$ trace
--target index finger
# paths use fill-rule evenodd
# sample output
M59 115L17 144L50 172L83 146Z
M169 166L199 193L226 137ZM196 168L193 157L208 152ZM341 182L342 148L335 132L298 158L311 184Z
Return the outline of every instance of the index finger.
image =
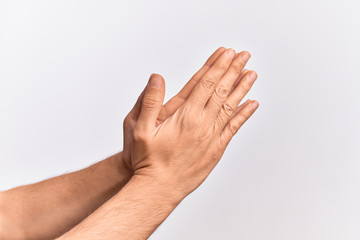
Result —
M163 106L159 115L159 120L164 120L168 118L170 116L184 103L199 80L205 73L215 62L218 58L218 57L227 49L223 47L219 47L206 61L202 67L197 71L180 91L180 92L173 97Z
M207 60L205 63L198 72L196 72L193 76L187 83L180 91L177 95L179 97L183 99L185 99L188 97L192 90L199 80L204 74L215 62L218 58L226 49L223 47L219 47Z

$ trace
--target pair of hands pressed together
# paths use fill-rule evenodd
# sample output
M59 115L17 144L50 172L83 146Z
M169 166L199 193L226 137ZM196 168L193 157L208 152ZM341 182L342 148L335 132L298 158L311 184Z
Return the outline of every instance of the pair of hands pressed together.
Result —
M258 107L258 102L249 100L238 106L241 101L250 89L257 77L254 71L243 70L246 63L251 55L247 52L235 53L234 49L226 49L221 47L209 58L205 64L191 79L178 94L163 105L165 90L164 80L160 75L152 74L147 85L133 108L124 120L124 146L122 162L131 172L132 177L126 185L113 197L100 207L91 215L64 236L60 239L76 239L82 237L89 239L147 239L185 197L200 185L219 161L232 137Z
M241 101L250 89L257 77L256 72L244 69L245 65L250 57L248 52L235 53L234 49L226 49L220 46L177 95L164 105L162 105L165 93L165 84L163 79L160 75L152 74L146 87L139 97L135 105L124 121L124 162L134 173L134 177L147 177L152 181L156 181L170 191L175 191L178 196L185 197L200 185L219 161L232 137L249 117L254 113L258 106L258 102L249 100L238 106Z
M147 239L183 199L203 182L221 158L232 137L258 107L257 101L248 100L238 106L257 78L256 72L243 69L251 55L247 52L235 53L234 49L227 49L220 47L210 57L202 67L179 92L164 105L165 85L164 80L159 74L152 74L147 85L124 121L124 150L84 169L45 180L38 183L30 184L0 192L0 239L52 239L58 237L62 239Z

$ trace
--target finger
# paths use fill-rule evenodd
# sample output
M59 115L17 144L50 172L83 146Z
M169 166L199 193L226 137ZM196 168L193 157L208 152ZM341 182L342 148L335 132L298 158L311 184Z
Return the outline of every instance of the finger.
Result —
M136 125L136 121L139 115L141 102L143 98L143 96L146 88L146 86L137 99L136 103L135 104L131 110L125 118L123 122L123 140L124 148L123 146L124 155L125 157L129 155L130 148L131 142L127 140L132 138L134 126Z
M213 92L218 82L228 69L235 55L235 51L231 48L224 51L221 55L205 74L201 78L194 88L185 104L189 104L195 110L203 108L209 99Z
M241 80L249 70L247 69L243 69L243 70L235 82L232 87L231 92L236 88Z
M218 113L221 107L226 100L236 80L237 80L250 57L250 53L243 51L233 60L229 68L226 73L225 73L216 87L215 90L207 103L205 107L206 111L213 117L217 116Z
M137 100L133 107L129 113L127 117L129 117L133 120L137 120L137 119L139 116L141 104L145 91L147 87L147 84L145 87L137 99Z
M234 90L228 97L221 107L216 118L216 122L217 126L216 127L218 131L221 131L226 124L233 115L236 110L238 105L248 92L252 86L257 77L257 75L255 71L248 71L243 77L238 85Z
M248 101L238 112L227 124L221 133L220 138L220 143L223 149L225 149L228 144L233 136L236 134L239 129L252 115L256 110L258 108L259 104L256 100L251 100L253 101Z
M247 100L239 106L237 108L235 111L235 112L232 117L236 115L238 113L249 103L250 103L251 100L247 99L249 100Z
M189 81L178 94L179 97L183 99L186 99L189 95L194 87L201 78L205 73L205 72L209 70L209 69L216 61L226 49L224 47L220 47L211 55L200 70L196 73L194 75Z
M207 60L205 63L192 77L180 91L178 94L177 94L172 98L163 106L159 115L159 120L163 121L173 114L186 100L190 94L196 84L199 80L204 74L215 62L219 57L226 49L223 47L219 47Z
M148 85L145 90L142 101L141 100L140 114L136 126L145 130L149 130L154 128L157 119L164 99L165 93L165 85L164 80L161 75L157 74L152 74L149 80Z

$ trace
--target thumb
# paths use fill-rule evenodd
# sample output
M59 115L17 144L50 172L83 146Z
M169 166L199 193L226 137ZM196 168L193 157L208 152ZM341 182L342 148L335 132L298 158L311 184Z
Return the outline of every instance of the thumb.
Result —
M158 74L151 74L148 84L144 92L143 98L141 104L140 114L136 125L142 128L150 129L154 128L164 100L165 92L165 84L164 80L162 76Z

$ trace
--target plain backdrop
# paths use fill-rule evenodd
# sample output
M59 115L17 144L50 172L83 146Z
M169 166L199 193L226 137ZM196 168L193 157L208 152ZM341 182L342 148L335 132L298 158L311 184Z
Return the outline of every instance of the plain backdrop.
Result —
M329 239L360 240L360 98L359 94L360 18L358 1L309 0L297 1L284 0L166 1L72 1L0 1L0 190L35 182L86 167L122 150L122 122L153 72L161 74L166 80L166 100L176 94L212 53L221 46L234 48L238 52L246 49L253 55L247 68L256 70L259 77L247 98L259 100L260 107L233 139L220 162L204 183L184 200L152 236L151 240L216 239L277 240Z

